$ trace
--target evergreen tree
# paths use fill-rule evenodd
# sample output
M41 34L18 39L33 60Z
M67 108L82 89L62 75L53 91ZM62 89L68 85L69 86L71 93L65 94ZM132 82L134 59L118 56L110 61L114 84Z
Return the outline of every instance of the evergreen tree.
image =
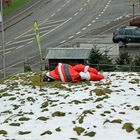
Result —
M106 55L108 54L103 54L100 52L98 51L100 50L94 49L92 47L92 49L89 56L88 62L92 64L112 64L112 59L108 56Z
M88 62L92 64L99 64L100 59L101 61L102 55L99 51L99 50L92 48L88 59Z
M131 64L132 60L132 59L127 51L122 51L124 52L121 52L119 56L116 60L116 62L115 60L116 64L121 65L127 65Z
M140 52L139 50L139 54L135 56L135 58L133 62L134 65L136 66L140 66Z

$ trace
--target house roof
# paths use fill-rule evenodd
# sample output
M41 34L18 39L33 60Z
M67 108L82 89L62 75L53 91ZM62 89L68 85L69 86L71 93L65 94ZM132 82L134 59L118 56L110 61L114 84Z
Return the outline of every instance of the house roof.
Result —
M77 48L52 48L54 49L50 49L49 48L48 53L46 57L46 59L88 59L91 49L87 48L89 49Z

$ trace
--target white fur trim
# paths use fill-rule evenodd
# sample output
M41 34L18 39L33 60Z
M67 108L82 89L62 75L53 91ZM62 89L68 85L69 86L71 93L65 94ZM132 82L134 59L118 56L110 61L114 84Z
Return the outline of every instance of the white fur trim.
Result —
M104 79L107 79L108 78L108 74L109 73L105 72L102 74L104 75Z
M85 72L80 72L79 74L81 78L82 80L83 78L83 80L87 78L87 76Z
M58 70L60 77L60 79L64 82L65 82L63 73L62 72L62 63L59 63L58 66Z
M89 66L85 66L84 71L84 72L88 72L88 70Z
M90 80L91 76L90 78L90 73L88 72L84 73L86 74L86 80Z

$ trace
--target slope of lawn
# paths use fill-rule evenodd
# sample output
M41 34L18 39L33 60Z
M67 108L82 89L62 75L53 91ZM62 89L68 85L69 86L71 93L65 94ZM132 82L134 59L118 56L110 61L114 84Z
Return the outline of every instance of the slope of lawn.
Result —
M31 0L12 0L12 3L10 7L4 7L4 15L7 15L15 11L23 6L29 2L33 1Z

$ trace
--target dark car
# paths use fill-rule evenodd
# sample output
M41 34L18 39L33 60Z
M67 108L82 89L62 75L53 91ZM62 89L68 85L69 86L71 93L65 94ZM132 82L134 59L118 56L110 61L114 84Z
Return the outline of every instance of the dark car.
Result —
M123 26L119 28L114 31L113 36L113 42L115 43L119 43L119 46L122 47L127 47L127 44L130 43L140 43L140 28L139 28L135 26Z

